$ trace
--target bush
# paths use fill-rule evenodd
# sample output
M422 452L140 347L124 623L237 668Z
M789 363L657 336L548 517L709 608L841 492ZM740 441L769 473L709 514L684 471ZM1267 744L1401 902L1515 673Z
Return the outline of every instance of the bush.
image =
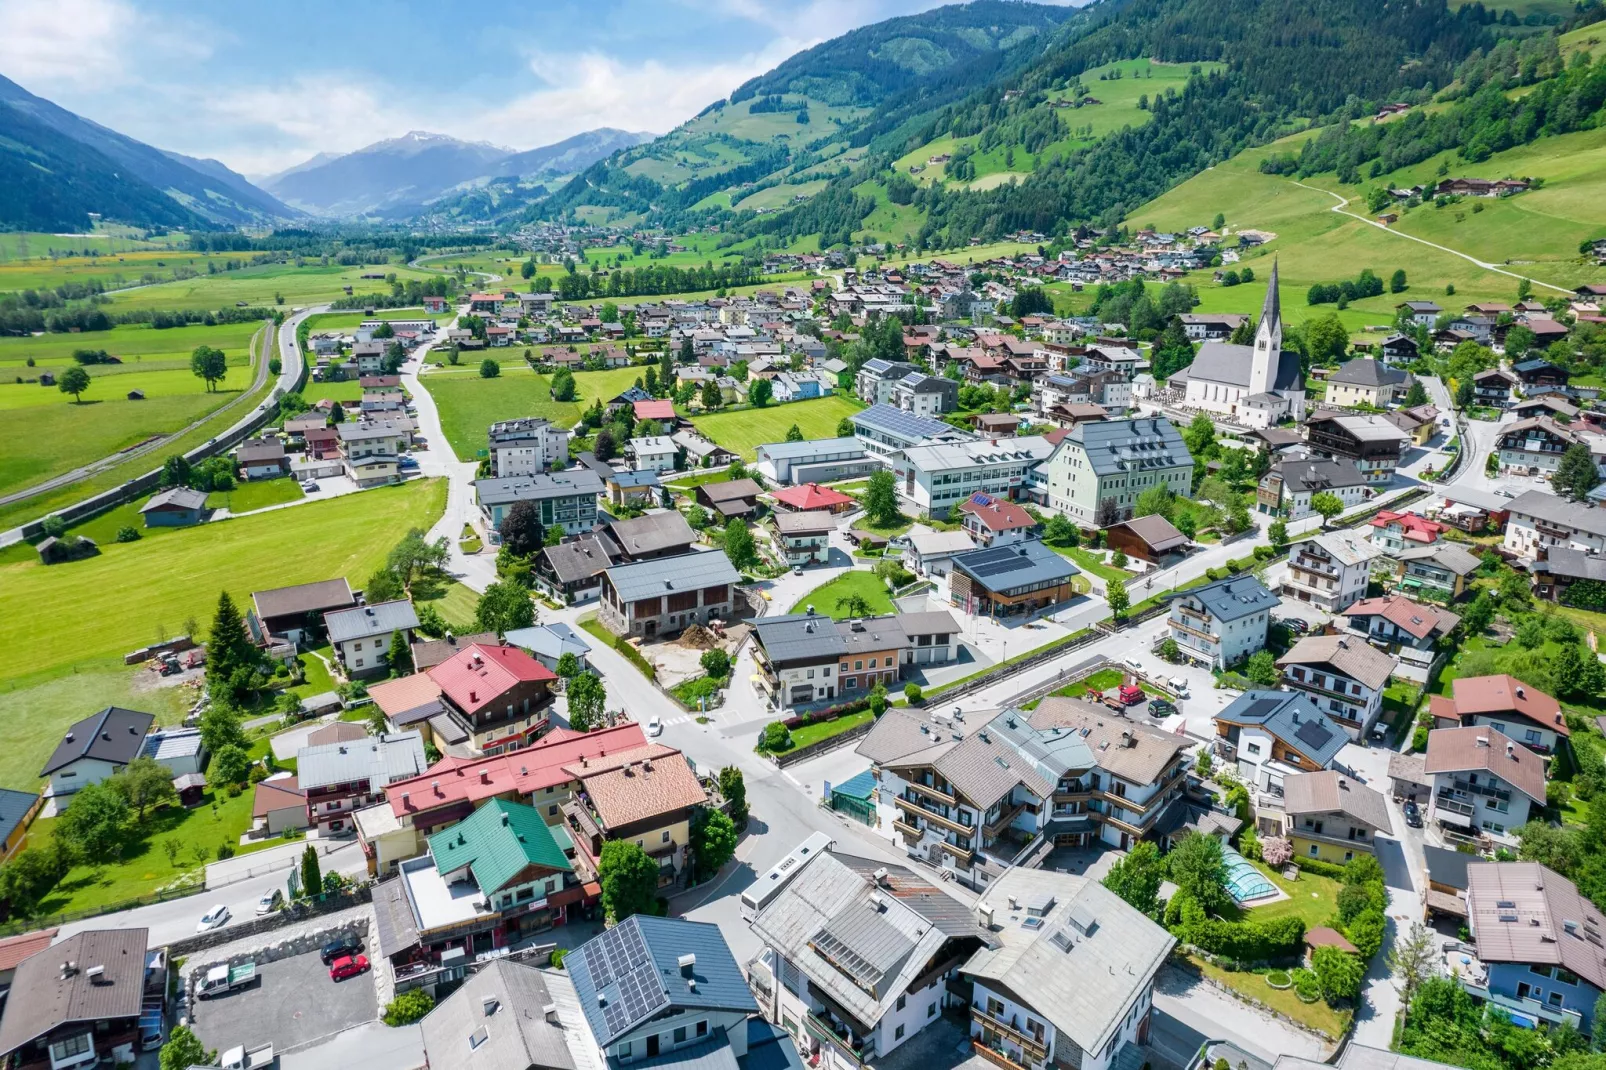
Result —
M1347 934L1363 962L1369 961L1377 954L1383 943L1386 924L1386 920L1382 910L1368 910L1357 917L1347 928Z
M904 693L906 701L909 705L918 705L923 699L923 689L916 683L910 682L904 686Z
M1314 858L1300 858L1295 860L1299 868L1303 871L1337 880L1342 881L1344 876L1344 866Z
M704 652L700 659L700 664L704 671L711 677L722 678L730 673L731 661L727 652L722 649L714 648Z
M232 857L237 853L235 847L227 843L223 843L217 848L216 856L220 861Z
M625 636L617 636L614 641L614 648L629 661L650 681L656 681L656 669Z
M142 536L138 529L130 525L119 528L116 534L116 541L120 543L127 543L139 540Z
M1320 984L1315 974L1307 969L1302 968L1294 970L1292 975L1293 985L1297 996L1303 1001L1308 1003L1313 1002L1320 998L1321 992Z
M549 966L554 969L562 969L566 955L568 949L558 948L551 952L549 959Z
M382 1017L386 1025L396 1027L412 1024L422 1019L434 1008L435 1000L428 993L421 989L414 989L397 995L386 1007Z
M776 753L789 749L792 744L789 727L784 722L771 722L764 730L761 737L760 745L763 750L772 753Z
M1302 919L1290 916L1266 921L1247 921L1229 922L1207 917L1202 908L1185 893L1180 892L1173 896L1173 901L1183 900L1178 909L1178 922L1174 930L1179 939L1211 954L1246 961L1258 961L1294 957L1300 953L1306 926ZM1172 911L1169 903L1167 910L1168 921Z
M1282 837L1269 837L1260 842L1260 847L1262 859L1266 864L1275 868L1285 865L1293 858L1293 848L1290 840Z

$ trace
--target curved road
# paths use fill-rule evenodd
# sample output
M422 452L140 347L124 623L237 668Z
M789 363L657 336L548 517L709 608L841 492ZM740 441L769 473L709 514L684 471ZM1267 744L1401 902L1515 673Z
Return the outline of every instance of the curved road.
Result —
M1572 294L1570 290L1508 270L1495 264L1479 260L1466 253L1391 228L1370 218L1346 210L1350 200L1332 191L1290 180L1293 184L1302 188L1334 197L1339 202L1330 211L1359 221L1404 239L1412 241L1466 260L1483 269L1502 274L1564 294Z

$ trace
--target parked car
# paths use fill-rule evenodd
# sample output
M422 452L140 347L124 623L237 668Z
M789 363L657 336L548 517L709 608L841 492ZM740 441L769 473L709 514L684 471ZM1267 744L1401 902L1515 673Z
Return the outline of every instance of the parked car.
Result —
M1300 618L1294 618L1288 618L1282 622L1288 628L1298 634L1304 634L1308 632L1310 628L1310 623Z
M359 954L352 956L347 956L334 960L330 965L329 970L331 979L336 982L359 975L369 969L369 963L366 956Z
M256 908L256 912L259 916L271 913L279 908L283 900L283 895L280 889L274 888L265 893L259 898Z
M1140 687L1130 684L1120 686L1118 693L1118 697L1122 704L1128 706L1141 704L1146 699L1146 694Z
M226 925L231 915L227 907L219 903L209 910L200 920L196 930L198 934Z
M796 575L801 576L805 574L805 569L801 564L793 567L793 573Z
M1168 682L1169 689L1179 698L1189 698L1189 693L1188 684L1186 680L1180 677L1172 677Z
M1144 672L1144 668L1142 663L1136 655L1127 655L1123 660L1124 665L1128 668L1140 674Z
M414 469L419 467L418 462L415 458L408 456L404 456L398 460L398 468L403 469Z
M1151 698L1148 705L1148 711L1151 716L1160 717L1166 717L1178 712L1174 703L1162 698Z
M1417 828L1424 827L1419 805L1413 800L1407 800L1404 804L1403 809L1405 820L1410 827Z
M663 730L663 725L659 717L654 716L649 721L646 727L646 735L649 737L656 737L662 734Z
M363 943L359 937L348 933L333 940L323 946L320 953L321 960L325 965L329 965L338 959L350 957L358 954L362 951Z
M301 489L305 492L316 492L321 488L315 479L308 479L301 482Z

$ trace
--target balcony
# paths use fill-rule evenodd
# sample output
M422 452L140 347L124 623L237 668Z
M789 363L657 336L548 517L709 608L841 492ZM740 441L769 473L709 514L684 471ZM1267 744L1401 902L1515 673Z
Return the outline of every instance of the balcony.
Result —
M1475 812L1475 807L1471 804L1459 801L1445 794L1441 793L1434 801L1435 809L1440 812L1465 818L1471 818Z
M1021 1031L1018 1027L990 1014L979 1004L973 1002L971 1007L973 1019L985 1029L992 1029L1020 1047L1028 1059L1034 1063L1047 1062L1048 1051L1045 1043L1032 1034Z
M1476 795L1493 798L1503 802L1509 802L1512 796L1509 790L1499 789L1488 785L1474 784L1458 779L1452 779L1451 784L1455 792L1468 795Z
M1031 1069L1015 1062L1003 1053L986 1046L980 1039L972 1039L972 1047L975 1053L1002 1070L1029 1070Z
M962 835L972 835L977 830L972 826L968 826L928 808L918 800L906 793L897 797L895 802L911 814L928 820Z
M945 793L940 789L914 781L906 782L908 788L920 794L928 796L952 807L958 803L953 794Z
M1207 631L1204 631L1185 622L1187 620L1196 620L1199 619L1191 615L1179 620L1178 615L1174 614L1168 620L1168 624L1172 627L1203 640L1213 647L1219 643L1219 637Z
M845 1027L839 1027L809 1011L804 1018L804 1027L809 1034L841 1055L851 1064L863 1066L874 1056L874 1045L853 1036L851 1031Z
M1007 807L992 821L984 826L989 836L996 835L1002 830L1009 825L1011 821L1025 809L1025 802Z

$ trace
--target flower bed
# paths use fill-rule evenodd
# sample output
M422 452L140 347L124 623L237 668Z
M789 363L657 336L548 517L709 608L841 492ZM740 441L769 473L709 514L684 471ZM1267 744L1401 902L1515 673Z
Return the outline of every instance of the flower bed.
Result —
M1292 987L1293 983L1292 978L1288 972L1280 970L1272 970L1265 975L1266 983L1274 989L1285 990Z

